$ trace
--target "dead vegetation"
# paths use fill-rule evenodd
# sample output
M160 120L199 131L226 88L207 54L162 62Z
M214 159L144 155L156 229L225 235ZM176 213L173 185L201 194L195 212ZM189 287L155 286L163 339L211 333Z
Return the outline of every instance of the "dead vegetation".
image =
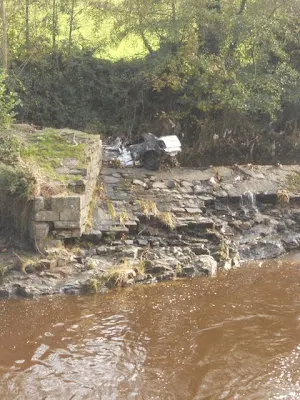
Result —
M172 212L168 211L167 212L163 212L159 213L157 217L160 222L166 227L171 230L174 230L176 226L176 220L175 216Z
M145 275L145 260L140 260L137 264L129 262L127 259L124 259L123 262L114 266L105 274L104 274L102 278L108 286L115 287L123 287L127 284L129 280Z
M143 200L138 200L137 202L139 205L142 213L146 218L150 218L152 216L156 217L159 213L156 202L152 200L148 199L141 199Z
M121 225L125 225L127 221L128 222L129 221L129 217L127 212L126 210L122 210L119 216L119 221Z
M279 189L277 192L277 202L280 207L283 207L289 204L290 200L290 195L288 191L284 189Z
M94 294L98 292L100 287L100 282L99 280L95 278L90 278L92 279L89 279L84 283L82 287L82 291L85 293Z
M8 271L8 267L1 263L0 264L0 279L3 279L7 273Z
M114 206L112 202L108 200L107 205L108 212L113 222L115 222L116 218L116 211Z

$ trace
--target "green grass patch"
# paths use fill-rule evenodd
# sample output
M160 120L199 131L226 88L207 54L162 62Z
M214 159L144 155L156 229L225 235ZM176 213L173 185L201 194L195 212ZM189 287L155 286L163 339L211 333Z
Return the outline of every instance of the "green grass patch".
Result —
M83 166L86 162L86 143L72 144L73 139L71 134L68 138L51 129L46 129L45 131L32 134L30 138L30 143L25 146L21 149L21 156L24 160L33 161L41 168L45 175L64 182L66 179L71 180L78 179L78 176L72 175L65 176L56 173L55 169L64 166L63 161L66 159L73 159L77 160L77 166Z
M0 186L2 189L2 199L7 195L28 200L39 194L47 196L61 193L68 190L68 184L82 178L80 174L72 174L72 169L79 170L77 169L86 168L88 163L87 150L89 143L94 140L93 137L81 132L70 130L57 130L49 128L42 131L24 129L22 125L16 125L9 129L5 130L0 133Z

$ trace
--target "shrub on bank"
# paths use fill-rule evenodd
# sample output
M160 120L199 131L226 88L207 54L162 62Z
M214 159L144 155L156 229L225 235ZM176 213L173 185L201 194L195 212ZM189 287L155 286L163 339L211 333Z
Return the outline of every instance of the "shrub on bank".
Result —
M7 128L12 122L15 116L14 109L15 104L16 106L16 99L14 94L8 90L5 81L5 75L2 73L0 73L0 128Z

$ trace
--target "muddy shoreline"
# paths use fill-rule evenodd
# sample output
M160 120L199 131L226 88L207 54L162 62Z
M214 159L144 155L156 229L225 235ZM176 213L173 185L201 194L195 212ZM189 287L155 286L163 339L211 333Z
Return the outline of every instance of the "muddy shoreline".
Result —
M92 293L105 291L113 287L152 283L173 279L198 276L215 276L221 269L226 271L239 267L248 261L275 258L300 248L300 210L297 184L300 173L298 166L254 166L249 165L199 170L176 169L161 171L153 175L142 169L119 169L103 168L96 200L89 230L81 239L71 239L48 248L41 254L35 254L21 249L5 233L0 240L0 262L1 268L0 297L12 297L19 296L31 298L41 295Z

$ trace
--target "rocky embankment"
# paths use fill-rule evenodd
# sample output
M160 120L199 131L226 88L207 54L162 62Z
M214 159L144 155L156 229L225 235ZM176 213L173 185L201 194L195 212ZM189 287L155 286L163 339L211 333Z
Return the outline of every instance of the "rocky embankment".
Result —
M0 295L7 296L19 295L29 297L42 294L96 292L117 286L124 286L136 283L151 283L175 278L199 276L215 276L219 270L226 271L240 266L243 262L277 257L300 247L300 196L297 191L300 186L300 168L296 166L247 166L212 168L204 170L174 169L151 173L142 169L123 169L103 168L89 229L81 240L68 240L63 246L48 249L44 255L34 255L14 250L11 246L7 237L0 240L0 246L2 250Z

